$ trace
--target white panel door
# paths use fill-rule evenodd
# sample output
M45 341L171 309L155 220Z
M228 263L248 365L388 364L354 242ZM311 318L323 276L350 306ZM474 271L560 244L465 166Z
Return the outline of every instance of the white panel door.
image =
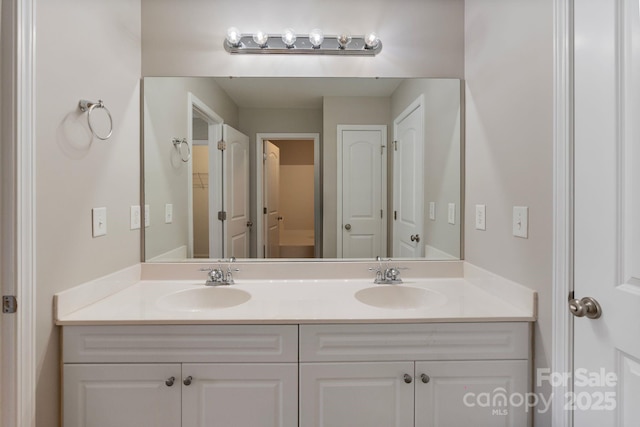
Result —
M250 189L249 137L241 133L235 129L225 124L223 128L224 141L226 142L226 149L223 154L224 184L224 209L227 215L224 237L225 243L224 257L249 258L250 225Z
M528 369L526 360L503 360L499 361L468 361L416 362L415 380L416 427L457 427L462 426L485 427L508 427L529 425L526 405L521 403L512 396L525 398L527 390L527 382ZM508 402L511 397L514 406Z
M371 363L300 363L300 427L414 427L414 387L413 380L414 362L381 362ZM405 374L411 377L411 383L405 382Z
M276 258L280 257L280 239L279 239L281 219L279 209L280 164L280 151L278 146L266 140L264 145L265 153L265 180L264 199L266 202L266 258Z
M174 427L181 425L181 364L111 364L73 365L65 364L64 369L64 414L63 427Z
M346 258L374 258L378 256L386 256L386 241L384 208L386 204L386 157L384 147L386 126L379 126L375 129L371 130L354 126L338 126L338 142L340 149L339 182L341 198L338 223L340 229L338 243L341 247L337 255Z
M393 194L394 199L393 244L393 257L420 257L424 256L420 241L424 239L423 233L424 221L424 182L423 160L424 152L424 117L422 103L418 101L411 106L394 121L394 139Z
M575 141L574 298L594 297L601 305L602 315L599 319L574 318L574 395L568 398L565 409L574 411L574 426L640 426L640 257L640 13L638 0L599 1L579 0L575 2ZM591 376L594 382L584 381L586 376Z
M183 385L183 420L182 427L298 427L298 407L297 403L298 387L298 366L295 362L288 364L184 364L183 369L184 378L191 377L189 385Z

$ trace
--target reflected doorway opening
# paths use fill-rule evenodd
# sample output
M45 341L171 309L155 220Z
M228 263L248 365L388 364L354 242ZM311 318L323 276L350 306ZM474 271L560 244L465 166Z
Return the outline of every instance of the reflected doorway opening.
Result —
M319 134L298 134L281 133L277 134L258 134L256 139L257 143L256 198L257 238L258 258L320 258L322 253L321 249L322 229L320 179L320 161Z
M223 256L223 226L214 213L222 210L222 154L217 148L217 142L222 139L222 118L193 94L189 92L188 97L187 137L191 147L191 157L188 163L188 248L187 258L216 258Z

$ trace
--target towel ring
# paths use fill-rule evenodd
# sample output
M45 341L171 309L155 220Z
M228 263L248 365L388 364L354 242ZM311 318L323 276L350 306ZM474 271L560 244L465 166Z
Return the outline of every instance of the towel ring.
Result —
M187 163L191 158L191 149L189 144L186 138L173 138L172 143L179 153L181 161ZM182 147L184 144L187 148L187 154L186 159L183 153Z
M101 140L106 140L110 138L112 134L113 130L113 120L110 111L107 109L102 100L100 100L96 103L86 100L79 100L79 107L82 112L87 112L87 119L88 125L91 131L94 136ZM109 125L109 133L105 136L98 135L93 128L91 121L91 112L96 108L100 108L105 110L108 116L110 125Z

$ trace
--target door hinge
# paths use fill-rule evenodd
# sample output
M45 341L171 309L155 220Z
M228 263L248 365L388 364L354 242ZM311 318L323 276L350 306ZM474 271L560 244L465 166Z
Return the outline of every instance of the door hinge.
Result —
M397 220L397 211L394 210L393 216L394 220Z
M222 151L226 150L226 142L224 140L220 140L219 142L218 140L217 146L218 150Z
M267 207L264 207L263 210L263 214L267 214Z
M381 208L380 212L380 216L382 220L384 218L383 214L383 210Z
M2 296L2 312L5 313L9 314L16 313L17 311L17 300L15 296L12 295Z
M219 211L218 214L218 220L223 221L225 221L227 219L227 215L226 211Z
M394 151L397 151L398 149L398 141L396 140L393 141L394 147Z
M384 151L385 145L381 145L381 155L384 155Z

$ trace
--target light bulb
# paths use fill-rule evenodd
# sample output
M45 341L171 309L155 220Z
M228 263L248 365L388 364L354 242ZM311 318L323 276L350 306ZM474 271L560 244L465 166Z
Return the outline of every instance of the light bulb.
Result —
M338 43L340 49L345 49L347 45L351 42L352 38L349 32L345 31L344 30L337 38Z
M293 48L297 38L295 33L293 29L289 28L288 28L283 31L282 38L282 40L286 47L289 48Z
M320 47L324 39L324 35L321 29L313 29L309 34L309 40L314 48L316 49Z
M240 46L241 42L241 34L237 27L231 27L227 30L227 34L226 39L231 46L236 47Z
M367 34L366 34L364 39L365 41L365 47L368 49L374 49L379 45L380 41L376 34L372 32L371 32Z
M261 31L257 31L253 36L253 39L256 44L260 47L262 48L266 47L268 40L269 37L267 33Z

